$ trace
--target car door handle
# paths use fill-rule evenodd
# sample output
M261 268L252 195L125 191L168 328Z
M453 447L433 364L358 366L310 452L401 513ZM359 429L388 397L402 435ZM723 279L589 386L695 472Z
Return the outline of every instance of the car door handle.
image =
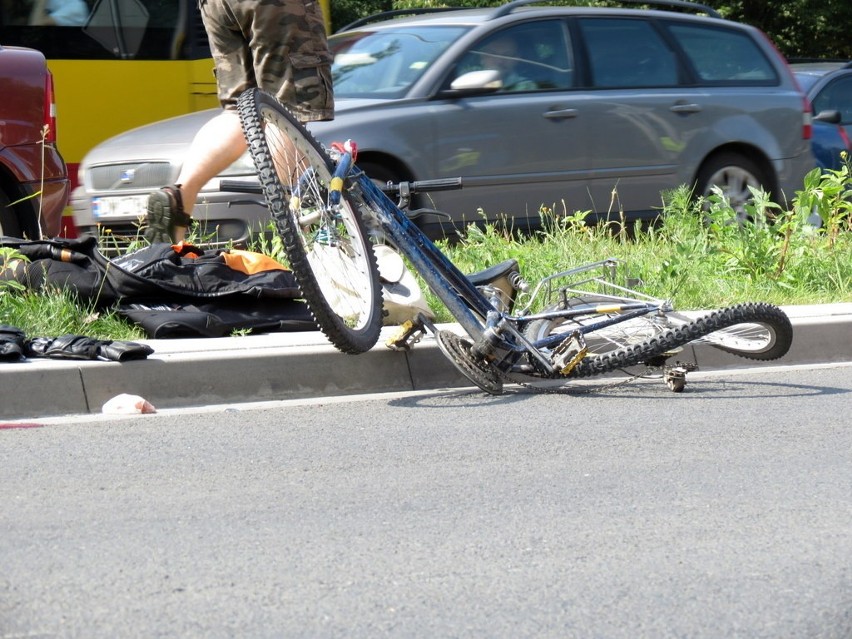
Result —
M543 114L546 119L561 119L578 117L578 110L573 108L564 108L552 107Z
M691 103L678 103L670 107L670 110L675 113L699 113L702 109L699 104Z

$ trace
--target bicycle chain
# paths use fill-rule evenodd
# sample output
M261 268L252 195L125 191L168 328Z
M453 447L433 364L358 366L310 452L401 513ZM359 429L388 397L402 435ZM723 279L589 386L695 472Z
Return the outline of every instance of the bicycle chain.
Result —
M572 386L542 387L528 382L524 382L516 378L510 373L499 373L503 380L530 390L538 394L571 395L577 395L590 394L596 392L604 392L632 383L634 380L647 377L647 374L637 374L633 375L625 371L621 371L628 375L627 379L620 380L607 384L602 384L586 387ZM649 367L650 372L660 367ZM540 378L544 380L550 379L557 380L561 378ZM569 378L564 378L567 382Z
M628 377L608 384L597 384L586 387L561 385L552 387L538 386L531 382L522 381L519 377L509 372L505 372L487 362L474 360L469 351L470 344L467 340L449 331L436 331L435 336L440 349L443 353L457 368L460 372L482 390L490 394L502 394L504 382L516 385L538 394L569 395L579 395L610 391L630 383L638 379L659 379L665 381L671 390L678 392L682 391L686 381L681 382L676 389L670 382L669 377L679 376L682 381L686 373L697 369L697 364L676 361L672 364L646 364L644 373L633 374L624 369L616 369ZM565 380L566 384L571 378L563 377L545 377L537 378L543 381Z

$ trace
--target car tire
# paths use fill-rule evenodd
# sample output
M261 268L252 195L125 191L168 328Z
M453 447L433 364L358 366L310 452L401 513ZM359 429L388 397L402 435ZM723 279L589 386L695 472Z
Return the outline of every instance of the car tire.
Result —
M397 183L402 179L391 170L383 165L370 162L357 162L357 166L378 186L383 186L389 182Z
M16 213L14 208L9 206L11 201L5 192L0 189L0 236L4 236L20 238L22 236Z
M772 190L763 171L753 160L736 153L722 153L711 157L704 163L698 172L696 194L705 198L713 194L713 187L719 187L730 205L737 213L738 219L743 220L748 219L745 207L752 197L749 187L760 188Z

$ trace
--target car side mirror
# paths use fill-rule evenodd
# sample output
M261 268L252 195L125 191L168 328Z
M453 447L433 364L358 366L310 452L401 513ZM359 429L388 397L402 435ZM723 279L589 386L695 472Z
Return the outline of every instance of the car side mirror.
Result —
M503 88L503 83L501 78L500 71L489 69L487 70L479 70L467 72L453 80L449 88L441 92L438 97L455 97L493 93Z
M814 116L813 120L833 124L840 124L842 120L841 113L837 110L823 110Z

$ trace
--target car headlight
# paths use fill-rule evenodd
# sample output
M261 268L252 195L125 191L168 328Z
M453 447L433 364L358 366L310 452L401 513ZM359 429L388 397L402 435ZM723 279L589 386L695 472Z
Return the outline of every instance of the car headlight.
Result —
M256 173L256 169L248 151L247 151L241 155L239 159L218 175L223 177L228 176L236 176L253 175Z

